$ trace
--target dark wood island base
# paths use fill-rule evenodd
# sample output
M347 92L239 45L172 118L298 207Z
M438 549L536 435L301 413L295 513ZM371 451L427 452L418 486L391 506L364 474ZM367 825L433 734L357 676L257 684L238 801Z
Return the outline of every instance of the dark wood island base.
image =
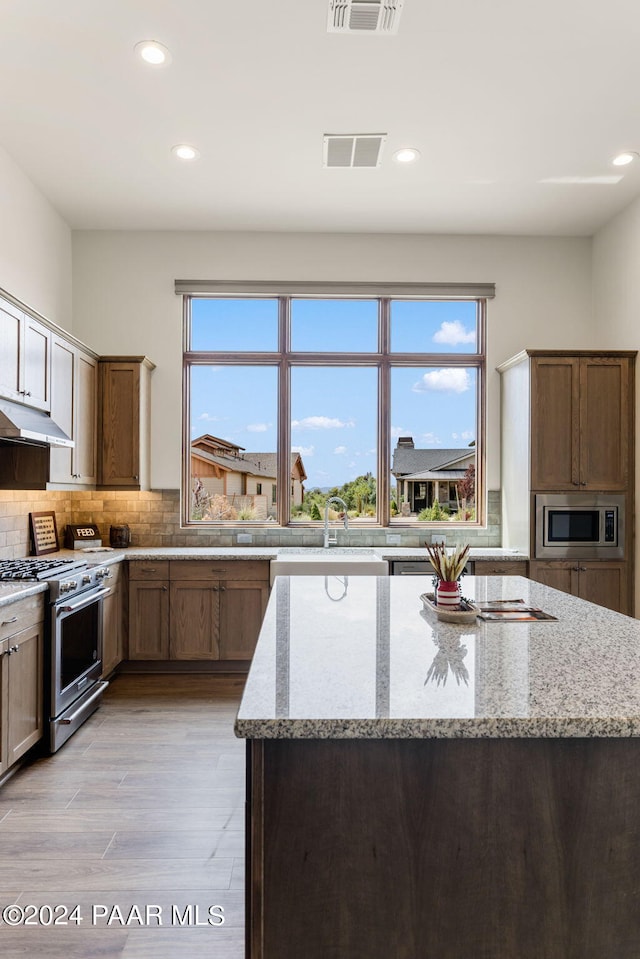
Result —
M485 739L248 740L247 868L247 959L486 959L638 959L640 955L640 741L636 739Z

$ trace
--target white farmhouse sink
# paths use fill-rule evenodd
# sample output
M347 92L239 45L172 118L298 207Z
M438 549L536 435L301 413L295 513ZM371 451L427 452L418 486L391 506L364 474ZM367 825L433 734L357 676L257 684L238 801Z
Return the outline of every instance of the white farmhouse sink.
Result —
M272 585L276 576L281 575L295 576L304 575L326 576L333 575L340 576L371 575L384 576L388 574L388 563L374 554L372 550L353 548L315 548L284 548L278 551L277 558L270 561L270 576Z

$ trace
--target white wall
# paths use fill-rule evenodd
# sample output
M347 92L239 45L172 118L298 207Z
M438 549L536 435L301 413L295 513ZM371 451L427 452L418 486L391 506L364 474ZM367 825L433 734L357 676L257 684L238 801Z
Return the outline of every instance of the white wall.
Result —
M4 150L0 146L0 287L53 322L68 330L72 328L71 244L71 231L67 224Z
M173 292L174 279L414 281L496 282L498 295L489 305L488 361L488 489L500 487L499 378L495 366L523 348L572 348L593 346L591 299L591 241L587 238L546 238L396 235L138 232L78 231L73 233L73 294L75 335L103 354L146 354L158 365L152 376L152 483L155 488L178 488L180 479L181 405L181 301Z
M593 282L594 320L598 345L621 349L640 349L640 199L629 206L597 233L593 239ZM640 387L636 387L636 477L640 479ZM640 617L640 537L636 531L635 567L636 571L636 615ZM640 508L637 481L636 479L636 506L635 529L638 530L638 512ZM640 364L635 374L640 383Z

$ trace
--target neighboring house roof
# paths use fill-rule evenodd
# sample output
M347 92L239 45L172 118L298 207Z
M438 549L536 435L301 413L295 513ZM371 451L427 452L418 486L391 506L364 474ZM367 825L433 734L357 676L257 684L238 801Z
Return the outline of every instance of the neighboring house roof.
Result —
M462 479L466 471L464 468L457 470L445 469L427 470L411 474L403 474L401 479L411 481L426 481L430 480L443 481L457 481Z
M210 434L204 434L192 440L191 447L203 448L212 453L237 455L245 449L231 442L214 436Z
M277 458L277 454L272 452L252 452L243 453L243 459L254 463L259 471L267 475L275 477L277 472L276 462ZM306 474L302 462L301 455L296 452L291 452L290 457L292 475L297 464L299 464L300 480L306 479ZM257 471L255 475L261 475Z
M467 459L475 461L475 448L454 448L418 449L407 447L397 447L393 453L392 473L397 477L409 479L427 479L432 477L415 475L452 468L456 469L457 464ZM446 476L441 474L432 478L445 480ZM460 465L459 469L464 472L465 467ZM460 478L457 474L455 478Z
M277 474L276 463L277 454L270 452L238 452L245 449L236 445L206 434L192 441L191 452L193 458L214 465L227 472L236 472L259 477L275 479ZM296 452L291 452L291 462L292 476L296 468L301 481L307 478L300 454ZM230 451L230 455L225 455L226 448Z

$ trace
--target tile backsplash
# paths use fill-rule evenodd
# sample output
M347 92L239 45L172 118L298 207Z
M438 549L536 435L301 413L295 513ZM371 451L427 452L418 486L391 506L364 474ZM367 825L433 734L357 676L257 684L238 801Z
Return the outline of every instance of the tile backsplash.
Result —
M127 524L131 530L131 546L237 546L237 532L251 533L251 546L307 545L322 546L322 531L309 529L254 528L207 530L180 528L180 499L178 490L160 490L143 492L119 491L0 491L0 559L20 558L29 554L28 513L43 511L55 511L60 545L62 545L66 523L97 523L104 543L109 544L109 526ZM401 537L398 545L410 548L423 545L426 539L437 533L446 533L451 544L461 538L475 546L501 546L501 499L500 490L488 492L488 526L481 529L466 529L462 538L454 526L434 528L422 525L418 528L368 529L356 528L340 534L340 544L355 546L386 546L389 532Z

